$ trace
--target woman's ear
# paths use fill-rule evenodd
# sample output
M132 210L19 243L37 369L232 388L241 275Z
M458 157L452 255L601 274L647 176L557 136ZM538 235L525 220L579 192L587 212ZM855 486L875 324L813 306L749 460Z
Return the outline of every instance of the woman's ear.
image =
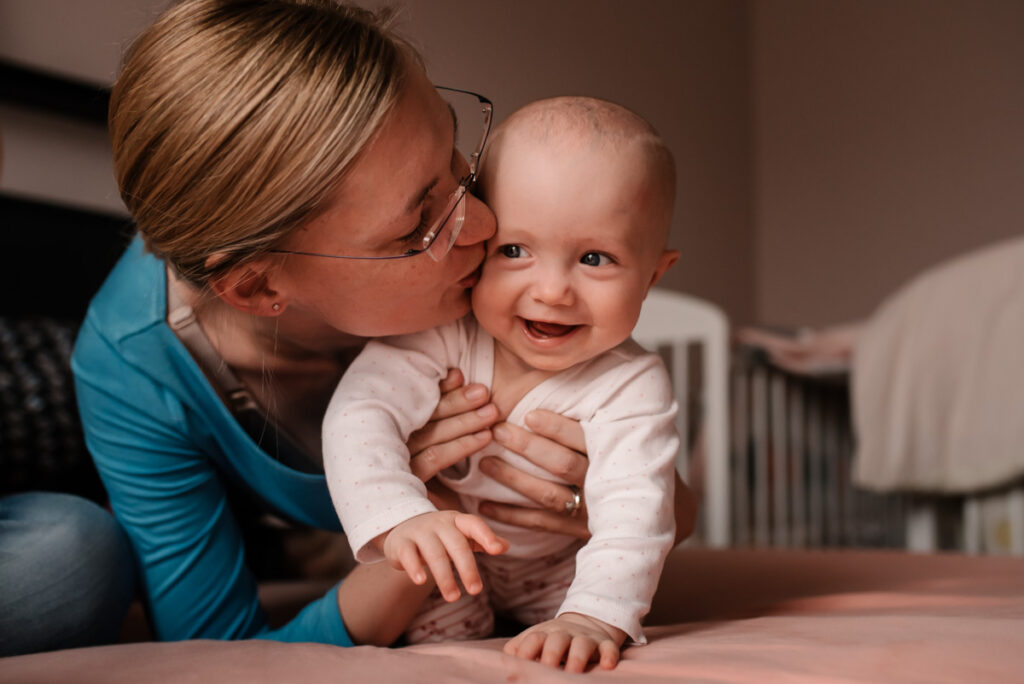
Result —
M648 290L655 285L669 268L682 256L678 250L664 250L658 258L654 272L648 286Z
M224 302L241 311L259 316L276 316L283 312L284 304L279 294L271 285L272 264L267 260L257 259L231 268L211 278L209 282L212 290Z

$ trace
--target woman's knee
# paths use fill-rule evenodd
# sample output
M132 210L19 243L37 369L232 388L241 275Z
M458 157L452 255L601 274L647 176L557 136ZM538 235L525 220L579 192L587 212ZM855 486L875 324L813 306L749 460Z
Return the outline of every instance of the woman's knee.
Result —
M26 493L0 498L0 655L65 648L116 641L123 619L134 593L134 565L125 535L111 515L95 504L82 498L56 493Z

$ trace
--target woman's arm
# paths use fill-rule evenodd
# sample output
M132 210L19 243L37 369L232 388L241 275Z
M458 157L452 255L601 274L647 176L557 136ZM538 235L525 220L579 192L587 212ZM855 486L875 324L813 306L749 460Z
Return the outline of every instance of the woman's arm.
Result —
M286 641L311 641L339 645L351 645L338 611L333 589L279 629L271 630L258 599L255 579L246 565L242 537L228 502L220 473L196 444L202 439L188 428L189 413L169 390L123 360L117 351L86 322L73 355L75 387L86 440L107 490L114 513L131 542L148 615L158 640L178 640L194 638L231 639L262 637Z
M338 609L346 628L354 643L367 645L388 646L398 638L415 615L419 612L420 606L433 589L434 583L430 579L423 585L415 585L405 572L393 569L386 561L367 565L361 564L354 568L340 585L337 596Z

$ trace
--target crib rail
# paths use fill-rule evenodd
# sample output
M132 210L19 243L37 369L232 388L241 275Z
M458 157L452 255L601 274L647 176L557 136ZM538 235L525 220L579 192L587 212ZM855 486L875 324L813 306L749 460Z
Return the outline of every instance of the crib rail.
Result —
M897 548L920 552L957 551L974 554L1024 555L1024 483L1012 483L999 489L956 496L900 493L878 494L854 486L850 477L854 448L847 375L797 376L775 367L760 349L741 346L734 350L730 373L731 393L731 436L729 472L730 534L733 546L818 548Z
M903 548L906 543L907 500L905 496L876 494L854 487L849 478L853 448L847 376L838 374L818 377L795 376L773 366L760 350L741 346L735 350L731 373L732 421L730 458L732 542L739 546L816 548L825 547Z

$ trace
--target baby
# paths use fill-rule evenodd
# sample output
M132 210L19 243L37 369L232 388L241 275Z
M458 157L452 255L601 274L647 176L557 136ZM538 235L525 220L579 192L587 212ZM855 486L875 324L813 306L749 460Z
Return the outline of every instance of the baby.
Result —
M674 201L674 163L662 141L644 120L615 103L574 96L537 101L514 113L496 132L481 169L480 193L495 213L498 225L472 296L474 316L426 332L372 341L350 366L330 402L323 429L325 470L336 509L358 560L368 562L384 558L422 584L429 566L444 600L428 605L406 633L410 641L490 637L494 610L531 626L507 644L504 652L580 671L596 656L604 668L615 667L624 639L645 643L640 621L646 614L674 536L673 502L674 462L679 446L672 389L662 361L629 339L646 294L680 255L665 249ZM475 515L482 500L535 505L481 473L477 466L483 457L497 454L517 468L543 477L551 475L493 443L438 477L459 495L464 513L437 510L408 466L407 437L427 422L439 398L438 381L456 366L468 381L486 384L504 420L523 426L526 413L542 407L579 421L585 434L589 466L583 491L591 537L588 542L483 520ZM450 567L453 563L467 593L461 594ZM491 554L473 557L473 547Z

